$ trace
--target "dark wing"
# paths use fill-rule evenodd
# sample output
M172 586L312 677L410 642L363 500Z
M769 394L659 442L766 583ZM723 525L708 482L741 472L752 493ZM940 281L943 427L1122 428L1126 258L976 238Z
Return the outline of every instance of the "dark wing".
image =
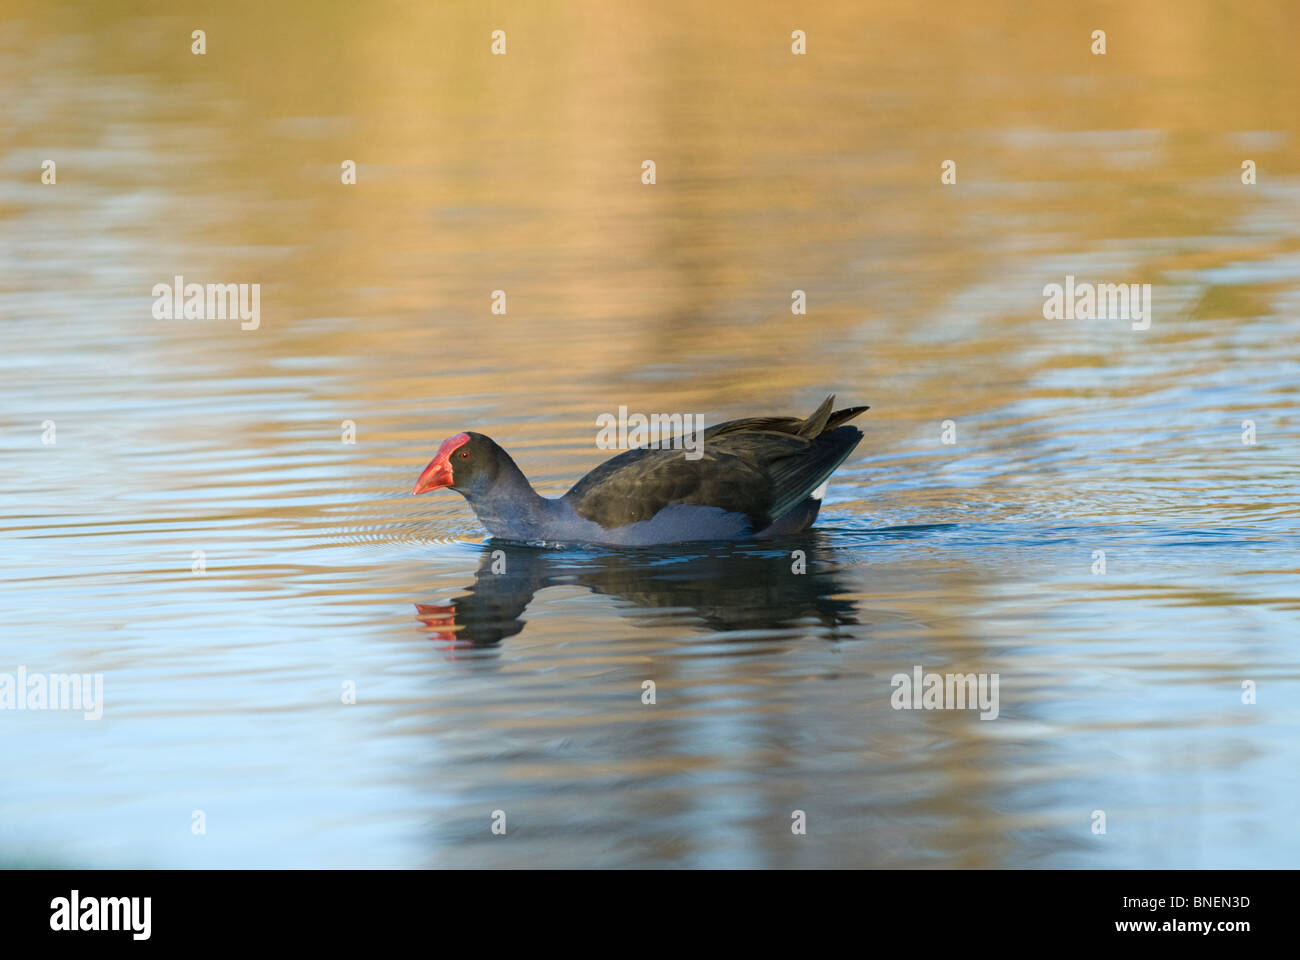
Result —
M864 411L863 407L831 412L832 396L810 418L753 418L725 423L705 430L701 458L688 460L686 450L641 448L620 454L593 470L565 495L579 515L608 529L650 519L665 507L677 504L709 506L748 516L753 530L759 531L806 499L850 454L863 436L857 428L836 426Z

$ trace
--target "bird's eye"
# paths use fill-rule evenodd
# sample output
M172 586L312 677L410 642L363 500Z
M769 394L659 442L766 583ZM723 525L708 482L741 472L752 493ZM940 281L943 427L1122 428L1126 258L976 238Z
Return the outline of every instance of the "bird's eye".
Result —
M462 451L460 454L461 459L468 459L470 455L468 451Z

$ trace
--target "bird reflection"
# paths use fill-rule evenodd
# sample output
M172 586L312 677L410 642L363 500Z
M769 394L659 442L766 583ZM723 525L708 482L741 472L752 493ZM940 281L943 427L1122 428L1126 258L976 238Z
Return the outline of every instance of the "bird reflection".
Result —
M643 617L644 624L680 623L715 632L780 629L798 624L820 626L834 638L845 625L857 624L855 603L841 597L848 589L838 571L827 539L819 534L806 534L787 542L773 541L761 545L698 545L604 552L544 549L492 542L486 545L474 581L465 594L444 605L416 603L417 615L431 639L457 647L486 647L518 633L524 628L523 614L537 592L551 586L577 585L624 602L631 622Z

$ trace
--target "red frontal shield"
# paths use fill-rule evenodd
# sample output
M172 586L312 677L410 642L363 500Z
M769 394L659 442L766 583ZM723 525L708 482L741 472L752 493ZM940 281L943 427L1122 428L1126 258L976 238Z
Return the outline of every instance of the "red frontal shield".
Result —
M414 496L433 490L449 486L454 482L451 457L455 450L469 442L470 438L467 433L460 433L449 438L443 442L433 459L419 477L412 492Z

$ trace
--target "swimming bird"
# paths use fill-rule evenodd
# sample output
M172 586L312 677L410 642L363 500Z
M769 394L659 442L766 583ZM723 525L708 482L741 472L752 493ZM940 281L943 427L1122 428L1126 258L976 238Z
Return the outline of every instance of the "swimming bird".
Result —
M411 491L416 495L447 487L463 495L490 536L510 541L635 545L783 536L807 530L817 517L829 477L855 449L864 433L846 423L870 408L863 405L834 411L832 394L808 417L755 417L730 421L703 430L702 441L627 450L595 468L558 499L539 496L509 454L490 437L468 430L445 439Z

